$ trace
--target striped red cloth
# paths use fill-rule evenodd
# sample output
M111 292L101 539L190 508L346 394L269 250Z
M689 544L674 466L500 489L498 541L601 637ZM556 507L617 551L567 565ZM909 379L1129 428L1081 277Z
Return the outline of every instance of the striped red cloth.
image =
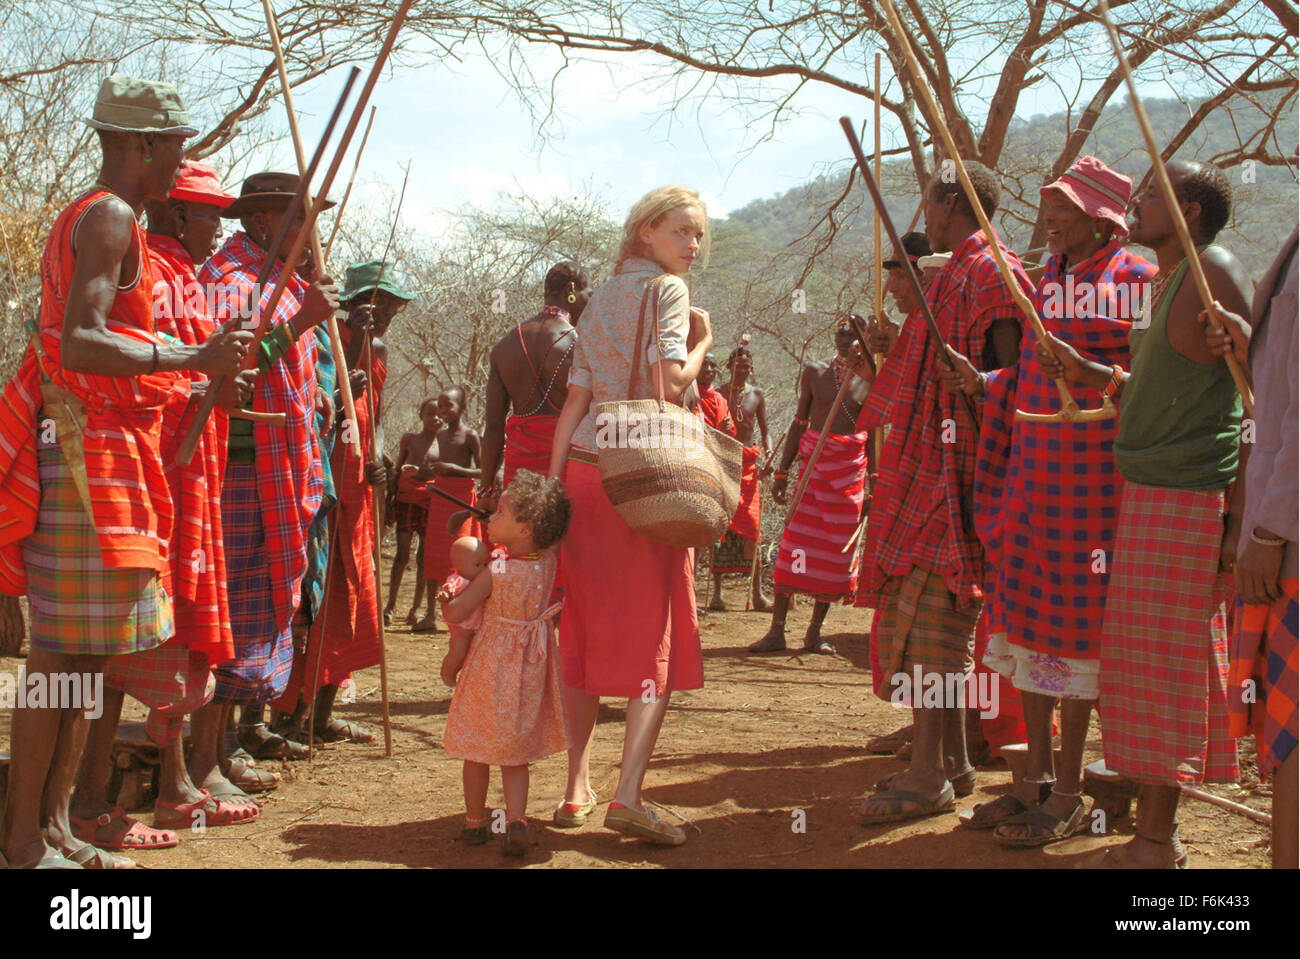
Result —
M253 409L287 414L285 427L273 427L259 423L254 425L257 489L261 509L265 548L270 567L273 609L278 624L282 621L286 630L299 604L301 584L307 568L307 532L322 500L323 484L317 435L314 425L316 382L314 367L316 347L314 334L309 332L287 349L282 358L258 378L254 393ZM241 231L235 233L199 272L198 279L205 287L227 291L215 301L213 320L219 325L233 315L251 315L255 282L266 255ZM295 275L289 279L271 322L276 325L286 323L298 312L305 286ZM266 300L284 265L278 264L272 269L267 289L258 293Z
M31 344L0 405L0 535L0 589L19 596L27 590L19 543L34 529L39 499L35 450L40 383L45 380L74 394L86 407L83 441L92 513L105 569L156 569L170 593L168 547L174 513L159 450L161 409L173 394L188 395L188 381L173 372L126 377L74 372L64 369L60 363L64 314L75 264L74 233L87 209L113 195L98 187L76 198L55 220L41 261L42 295L39 323L40 356ZM132 247L139 259L139 276L130 290L118 289L106 320L109 332L145 343L155 343L152 296L153 279L143 230L135 224Z
M1291 754L1296 747L1298 730L1298 656L1300 628L1300 579L1288 578L1278 581L1283 595L1271 605L1245 605L1239 598L1235 612L1229 682L1230 735L1239 738L1253 733L1256 738L1259 771L1264 775L1272 774Z
M1038 653L1080 659L1098 659L1109 572L1106 559L1112 554L1122 479L1117 473L1112 449L1118 418L1078 423L1035 423L1014 420L1015 410L1049 414L1058 411L1061 397L1036 360L1033 336L1024 336L1019 364L991 374L987 383L974 485L975 521L986 550L987 587L998 600L991 631L1007 634L1009 642ZM1114 241L1065 275L1063 254L1051 257L1033 300L1047 330L1092 361L1129 368L1128 332L1142 299L1128 294L1151 279L1156 267ZM1073 381L1068 387L1078 403L1089 410L1101 406L1101 392ZM1061 310L1063 292L1073 294Z
M211 664L223 662L235 656L230 623L220 498L227 457L227 416L222 412L209 417L191 462L185 466L176 465L175 456L199 406L179 394L164 407L161 448L165 473L176 510L175 530L170 547L174 588L176 635L169 643L180 644L204 655ZM192 295L197 279L192 258L180 243L170 237L148 234L148 244L154 267L158 332L171 335L188 345L202 344L215 329L203 298ZM191 380L206 381L204 373L187 373Z
M865 486L867 433L844 434L828 434L820 455L796 512L783 531L774 576L775 588L778 594L805 593L820 601L836 601L853 595L857 579L856 550L841 551L853 536L860 519ZM821 434L813 430L805 430L798 445L802 471L807 469L807 462Z
M1134 781L1166 785L1188 782L1236 780L1238 773L1236 747L1228 732L1228 652L1224 585L1218 570L1223 529L1224 491L1193 491L1152 487L1130 482L1124 485L1104 621L1099 705L1106 767Z
M505 424L505 442L503 466L503 484L508 487L518 469L527 469L544 476L548 474L555 429L558 422L557 414L541 413L528 416L510 416Z
M978 604L983 596L983 546L962 515L973 484L979 437L953 395L945 391L934 374L937 353L919 310L906 319L900 337L863 405L856 428L862 432L889 423L866 535L864 574L859 603L879 609L888 601L884 591L891 577L905 576L917 564L940 573L963 605ZM1021 315L999 274L991 248L981 230L963 240L925 294L945 341L981 370L988 366L983 355L987 331L997 320L1010 319L1020 324ZM1024 293L1033 291L1014 251L1001 247Z
M324 607L315 617L309 630L305 654L295 654L292 676L275 708L292 713L304 689L312 697L321 686L337 686L354 671L376 665L380 662L379 613L374 554L375 537L374 510L375 488L365 481L365 461L357 458L349 444L336 440L330 462L338 500L329 520L333 533L333 553L328 564ZM357 426L364 451L369 445L372 402L377 409L387 374L387 368L376 358L372 359L368 391L374 390L370 403L364 394L355 398ZM318 656L320 664L319 680L309 687L308 670L314 677ZM350 338L346 327L340 331L346 346Z
M745 539L757 541L760 532L761 510L761 489L757 463L761 449L756 445L742 449L742 468L740 498L737 510L728 529Z
M427 504L432 495L427 488L432 481L421 481L412 474L404 472L399 474L396 489L395 502L413 504L423 506Z

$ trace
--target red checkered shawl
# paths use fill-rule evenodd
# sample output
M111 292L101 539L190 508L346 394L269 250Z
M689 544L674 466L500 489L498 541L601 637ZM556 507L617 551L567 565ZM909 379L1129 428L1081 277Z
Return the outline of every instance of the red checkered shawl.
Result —
M209 418L190 464L182 466L175 462L176 453L199 407L180 394L163 408L161 452L166 476L176 510L175 530L171 544L172 573L176 599L177 633L172 641L207 654L209 663L223 662L234 657L233 638L231 634L220 501L227 455L228 418L220 411ZM147 239L155 273L154 293L159 334L170 334L186 345L201 344L216 330L197 282L193 260L181 244L171 238L150 233ZM189 372L186 377L199 382L208 379L203 373Z
M979 437L955 397L945 391L935 376L936 352L920 313L908 317L899 339L865 401L856 427L860 432L890 422L868 522L860 603L878 609L883 605L888 578L905 575L916 565L941 573L963 606L983 600L983 549L971 526L963 520L963 502L970 495ZM1001 278L984 232L978 231L960 244L925 294L945 341L981 370L986 332L999 319L1019 320L1021 316ZM1033 290L1014 251L1002 249L1026 295Z
M254 410L288 414L285 428L254 424L258 487L265 533L265 548L270 561L275 620L287 623L300 602L300 587L307 568L307 531L321 503L323 484L317 434L314 428L316 381L314 367L316 347L314 334L309 332L287 349L282 358L258 378L253 401ZM242 232L236 232L199 272L200 283L226 289L230 295L217 297L213 319L219 326L231 315L246 315L265 253ZM305 286L296 276L290 279L273 315L272 324L286 323L298 312ZM261 296L266 300L283 266L277 263Z
M1038 413L1057 412L1061 400L1053 382L1045 377L1034 354L1035 338L1025 336L1018 365L991 373L986 392L974 489L975 522L986 549L988 588L998 600L992 632L1007 632L1013 642L1036 652L1074 658L1097 659L1122 481L1116 470L1112 449L1118 419L1077 423L1033 423L1015 421L1015 409ZM1066 275L1063 254L1051 257L1033 301L1046 328L1091 361L1129 368L1128 336L1133 317L1140 312L1145 287L1157 268L1113 241ZM1068 389L1082 407L1095 410L1101 403L1101 392L1071 381Z
M108 568L137 568L158 570L169 590L168 540L172 532L173 510L159 449L162 406L174 395L188 397L188 381L173 372L119 377L68 371L60 363L65 306L75 265L74 232L84 212L110 194L104 189L92 189L62 210L49 235L41 265L42 297L38 331L42 356L32 343L0 400L0 565L0 590L16 595L26 593L26 576L21 557L21 542L34 529L40 496L35 447L41 381L48 380L78 397L86 406L83 442L92 513L104 565ZM146 343L156 343L151 298L154 283L143 231L136 225L132 242L140 257L140 278L130 290L118 290L106 320L108 332Z

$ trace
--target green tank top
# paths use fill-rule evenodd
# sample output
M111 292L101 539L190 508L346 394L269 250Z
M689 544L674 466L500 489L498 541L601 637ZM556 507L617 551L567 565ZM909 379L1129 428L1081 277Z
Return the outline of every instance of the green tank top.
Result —
M1129 333L1132 358L1131 377L1124 388L1114 453L1119 471L1126 480L1149 486L1191 490L1225 488L1235 479L1242 410L1241 400L1225 362L1206 367L1183 356L1168 342L1167 319L1175 296L1187 276L1188 263L1186 259L1177 266L1152 310L1149 328L1139 329L1136 323Z

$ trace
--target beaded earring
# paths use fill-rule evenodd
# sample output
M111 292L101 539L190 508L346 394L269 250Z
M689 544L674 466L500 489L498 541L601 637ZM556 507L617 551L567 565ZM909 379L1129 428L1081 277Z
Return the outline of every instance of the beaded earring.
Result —
M574 282L570 281L570 290L567 296L568 303L572 304L576 303L577 298L576 295L576 288Z

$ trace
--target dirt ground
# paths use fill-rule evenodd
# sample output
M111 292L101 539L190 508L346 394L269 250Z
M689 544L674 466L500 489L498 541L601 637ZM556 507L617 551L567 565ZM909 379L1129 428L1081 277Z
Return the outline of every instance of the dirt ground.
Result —
M768 615L745 611L741 580L734 580L724 592L732 611L702 616L706 687L674 696L647 778L647 795L667 821L686 825L688 842L669 849L625 839L601 827L602 810L581 830L555 830L550 814L563 797L566 757L558 755L534 765L529 805L533 846L524 861L502 859L498 841L476 849L458 842L462 813L460 762L444 756L440 742L451 693L437 676L447 634L416 634L398 624L387 633L393 755L385 759L382 744L320 747L314 763L272 764L285 778L279 789L263 796L263 815L254 824L184 834L179 848L135 854L153 868L386 866L483 868L598 867L828 868L833 867L1069 868L1095 859L1097 849L1128 839L1131 823L1108 837L1085 835L1038 851L1005 850L988 834L960 828L953 813L908 823L867 828L856 824L850 813L872 783L905 763L865 752L866 740L907 724L908 715L871 695L867 641L870 611L833 607L823 633L839 650L837 657L750 656L743 649L767 629ZM1183 799L1180 831L1195 868L1268 867L1267 826L1208 804ZM602 801L611 797L617 777L624 703L607 700L601 707L593 758L593 784ZM358 702L337 708L337 714L381 731L378 667L357 675ZM1244 776L1240 785L1207 787L1220 795L1267 812L1271 794L1254 776L1253 743L1243 743ZM959 811L1007 792L1012 778L1003 763L981 771L974 795L956 802ZM788 642L798 647L812 607L804 601L789 615ZM1100 737L1094 721L1087 762L1100 758ZM9 716L0 713L0 751L7 751ZM414 583L408 572L398 618L408 608ZM123 718L143 719L143 708L129 700ZM22 660L0 658L0 669L14 674ZM488 802L503 806L497 773Z

